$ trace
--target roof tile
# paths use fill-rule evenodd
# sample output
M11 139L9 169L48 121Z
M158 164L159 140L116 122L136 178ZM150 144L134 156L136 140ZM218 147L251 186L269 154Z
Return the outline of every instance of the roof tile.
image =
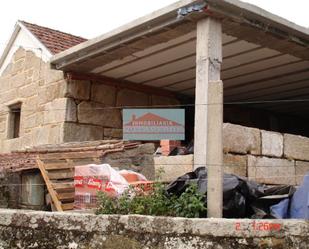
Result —
M52 54L56 54L66 50L83 42L87 41L87 39L77 36L76 36L56 30L51 29L46 27L44 27L34 24L29 23L24 21L20 21L31 33L39 39Z

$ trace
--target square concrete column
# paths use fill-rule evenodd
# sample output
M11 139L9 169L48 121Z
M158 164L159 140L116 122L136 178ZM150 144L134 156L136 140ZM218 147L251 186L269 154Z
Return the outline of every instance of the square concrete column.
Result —
M223 116L223 85L220 79L220 75L222 59L222 33L221 22L213 18L209 17L199 21L197 25L196 71L195 122L194 155L194 168L203 167L208 167L207 206L208 217L222 217L223 187L223 151L222 138Z

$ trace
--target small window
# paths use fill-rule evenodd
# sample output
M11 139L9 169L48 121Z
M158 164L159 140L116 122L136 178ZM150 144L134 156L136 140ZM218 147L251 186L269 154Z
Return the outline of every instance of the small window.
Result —
M21 111L21 103L19 103L9 106L10 111L9 116L9 124L8 137L9 139L18 138L20 135L20 129Z

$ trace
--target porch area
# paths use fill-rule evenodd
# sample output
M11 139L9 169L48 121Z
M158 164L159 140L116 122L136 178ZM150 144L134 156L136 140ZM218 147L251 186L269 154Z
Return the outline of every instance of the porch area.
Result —
M222 202L223 147L223 121L283 133L292 133L298 135L308 135L309 67L309 30L296 25L249 4L230 0L213 0L203 1L183 0L97 38L88 41L54 56L51 62L52 67L65 72L70 80L82 82L97 81L101 84L111 86L117 89L122 88L132 91L158 95L170 99L177 99L177 101L158 103L146 97L148 105L141 104L139 96L132 96L130 107L186 108L187 141L194 139L194 168L207 165L208 169L208 212L210 217L220 217ZM85 119L97 116L96 109L104 109L107 113L127 107L123 102L117 102L112 106L106 103L99 107L91 105L84 109L92 109L92 114L88 114ZM283 162L277 164L264 166L277 167ZM107 100L109 95L107 91L103 97ZM246 153L253 154L250 147Z

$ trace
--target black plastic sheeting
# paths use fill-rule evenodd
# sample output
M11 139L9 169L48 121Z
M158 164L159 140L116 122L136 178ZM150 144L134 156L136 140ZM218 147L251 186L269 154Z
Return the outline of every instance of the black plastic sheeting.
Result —
M270 207L278 203L284 199L289 198L294 194L295 190L294 186L283 185L272 187L250 181L232 174L224 174L223 185L223 218L253 218L257 219L262 218L277 218L270 214ZM207 170L205 167L201 167L180 177L168 185L166 189L168 195L175 195L180 196L190 184L197 184L199 191L207 197ZM205 198L205 206L207 206L207 198ZM207 213L201 215L201 217L206 217Z

